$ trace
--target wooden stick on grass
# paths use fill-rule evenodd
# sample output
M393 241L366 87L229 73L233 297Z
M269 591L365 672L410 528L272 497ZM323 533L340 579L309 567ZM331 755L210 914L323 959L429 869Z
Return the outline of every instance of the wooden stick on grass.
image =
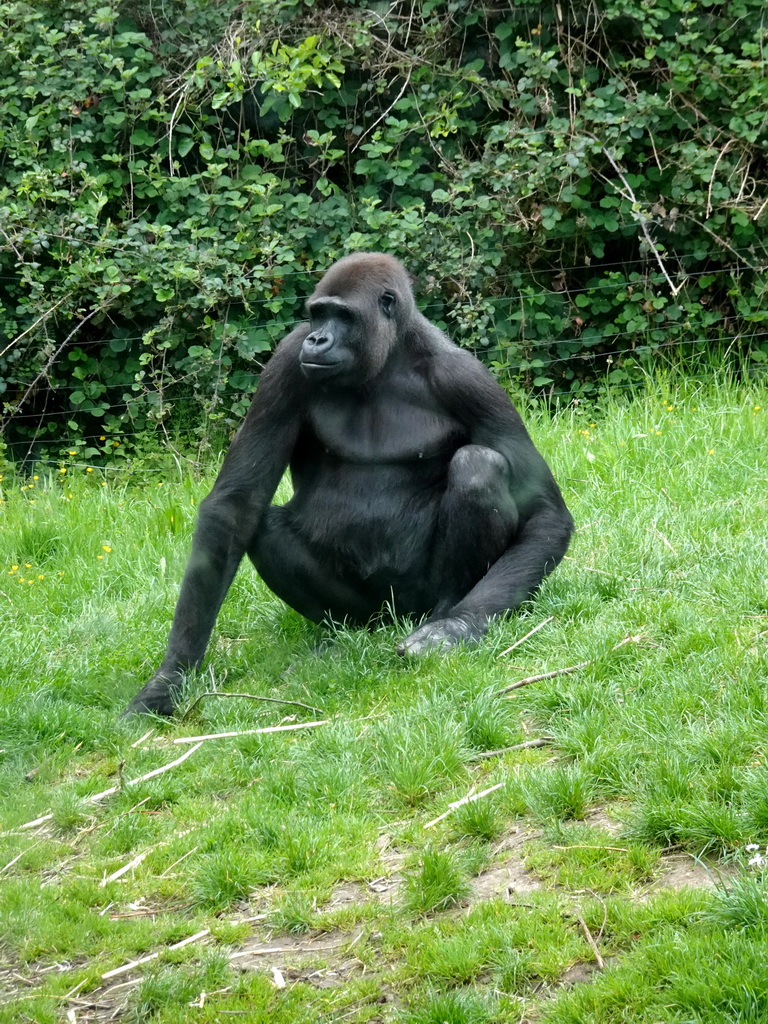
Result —
M604 851L602 850L617 852L630 852L629 848L624 848L612 846L600 845L578 844L572 844L567 846L559 845L555 845L551 848L562 851L566 851L574 849L584 849Z
M180 857L161 873L158 877L166 877L171 870L188 857L198 851L199 846L195 846Z
M137 778L126 781L125 786L131 787L165 773L180 764L200 747L203 744L198 744L175 760L157 768ZM88 802L96 802L107 796L114 794L120 790L121 786L113 786L108 789L87 798Z
M180 737L173 740L173 744L197 743L198 747L204 741L252 735L256 735L306 729L328 724L329 720L317 721L244 730L200 735L189 737Z
M179 765L194 753L202 744L198 743L192 748L176 759L137 778L129 780L125 783L126 787L134 786L164 773ZM86 802L92 803L100 800L119 791L121 786L113 786L108 789L84 798ZM54 815L50 812L38 818L19 826L20 829L28 829L44 823L52 819Z
M38 846L42 840L37 841L18 854L10 861L0 868L0 875L11 868L15 864L28 852Z
M598 659L593 658L567 667L540 674L527 677L508 685L497 691L498 696L535 682L543 681L580 670L594 663ZM612 647L609 652L616 651L627 644L639 642L643 639L643 635L631 635L626 637Z
M68 992L62 997L65 1000L73 998L82 987L88 982L89 978L84 978Z
M540 737L503 748L490 751L485 751L472 755L471 760L476 760L489 758L502 755L508 752L525 749L536 748L545 746L553 742L553 737Z
M127 863L108 876L104 877L99 884L101 888L106 887L107 884L120 878L134 868L138 867L149 854L161 846L167 845L164 843L160 843L150 847L137 855Z
M154 953L130 962L101 975L101 979L104 980L114 977L132 970L136 967L156 959L160 957L160 951ZM202 939L210 933L210 929L205 929L197 933L166 948L169 951L179 949L187 945Z
M574 665L527 677L508 685L497 691L498 695L504 694L535 682L543 681L563 675L575 672L592 664L592 660L588 660Z
M596 943L585 921L579 912L575 910L575 916L584 935L594 955L597 964L600 969L605 969L605 962L601 955Z
M461 806L478 800L503 787L507 783L503 781L478 793L471 793L464 797L451 803L446 811L434 819L424 825L424 828L429 828L433 826L450 815L455 809Z
M526 634L498 655L498 657L503 657L513 651L542 628L554 619L554 616L551 616L546 619L537 625Z
M206 691L198 696L183 715L181 721L185 720L200 701L207 697L211 696L229 698L239 698L248 699L265 702L277 703L301 707L314 712L322 714L322 709L297 701L271 697L247 693L238 693L226 691Z
M143 978L139 977L131 980L114 985L104 991L103 995L106 996L118 990L142 984Z
M314 946L309 946L281 947L277 946L258 949L241 950L230 955L229 960L233 960L248 956L257 956L281 953L314 952L335 949L342 945L342 942L334 942L336 943Z

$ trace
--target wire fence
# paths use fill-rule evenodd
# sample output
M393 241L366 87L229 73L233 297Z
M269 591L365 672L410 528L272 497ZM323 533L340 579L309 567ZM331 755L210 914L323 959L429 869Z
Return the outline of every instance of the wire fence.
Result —
M533 274L548 274L557 275L585 270L600 273L605 269L622 268L632 265L657 265L651 252L642 255L611 262L586 263L564 266L534 268L526 266L525 272ZM747 246L736 246L728 244L708 252L694 251L688 253L662 252L663 258L673 261L693 260L700 261L712 258L722 258L724 250L738 256L744 254L744 263L739 270L756 269L749 261L757 256L754 243ZM328 266L310 268L284 269L278 266L256 268L242 275L242 279L267 283L298 276L310 278L327 272ZM65 242L77 241L78 245L98 248L106 255L110 252L116 256L132 247L123 239L121 247L104 247L103 242L78 239L61 238ZM530 239L501 246L499 252L505 255L519 251L529 251L531 247ZM0 274L0 280L18 283L22 280L17 275ZM469 258L464 270L470 273L473 261ZM143 243L136 243L136 248L142 247ZM552 258L556 259L558 254L552 253Z
M615 349L606 351L592 352L588 350L550 358L538 358L513 364L504 363L504 372L511 375L520 372L537 371L559 364L583 364L600 360L606 361L614 357L632 355L627 349ZM666 349L685 349L690 346L697 346L709 343L711 339L705 335L690 339L656 342L653 347L655 351ZM12 418L17 421L71 417L77 414L77 409L52 411L48 413L14 413ZM738 340L745 341L768 338L768 330L738 334ZM125 402L99 405L98 413L102 414L112 409L125 409ZM136 398L136 394L130 395L130 385L122 384L105 387L124 391L128 398ZM82 390L83 385L60 387L57 384L56 391ZM182 382L170 381L163 385L163 392ZM551 393L561 395L570 395L571 391L557 391ZM161 394L160 390L149 389L149 393ZM578 339L569 339L558 343L567 343ZM91 396L93 401L98 401L100 396ZM620 332L630 334L637 332ZM143 393L147 393L146 386Z
M647 288L668 287L668 278L657 271L643 274L638 271L635 279L624 278L617 280L574 287L566 286L539 291L532 291L522 285L518 292L502 296L483 296L479 298L470 291L454 305L461 306L506 304L510 306L532 300L546 298L568 300L577 295L642 287ZM684 281L752 272L761 273L768 271L768 262L755 265L738 264L695 271L678 271L671 273ZM586 265L536 269L525 268L524 273L532 275L548 273L565 276L577 270L592 269L599 273L609 266L626 266L626 262L590 268ZM278 295L265 298L248 297L248 307L280 306L286 303L286 298ZM288 328L304 322L303 318L289 320L272 320L259 324L248 324L249 328L255 329L278 325L282 328ZM424 314L437 310L450 311L451 303L447 301L436 303L427 303L419 307ZM148 329L142 333L133 335L114 334L122 342L140 341L149 333ZM297 297L290 300L294 306L303 306L307 297ZM702 259L723 255L713 252L703 255ZM300 272L308 275L319 271ZM282 275L278 273L275 279L280 279Z
M82 447L83 443L82 435L68 437L58 436L54 438L26 439L4 441L4 446L12 452L26 448L28 455L22 459L22 463L31 462L37 465L88 469L97 466L97 459L84 463L74 462L65 457L51 458L41 454L34 454L33 450L36 446L46 448L55 447L63 450ZM169 445L188 437L196 444L205 440L199 429L175 427L166 434ZM560 399L576 400L580 402L589 402L594 396L578 395L569 390L555 390L547 389L546 396L549 401ZM637 393L644 386L636 380L610 384L610 393ZM131 459L126 459L119 465L98 463L99 471L122 473L131 472ZM123 442L134 438L147 438L147 428L136 431L120 431L118 435ZM705 383L713 378L711 373L689 374L685 376L686 383ZM141 472L167 472L162 469L151 469L142 465Z
M601 348L622 338L638 337L638 329L610 330L595 336L595 328L586 323L582 330L567 337L515 339L469 348L487 359L490 353L500 353L503 373L511 378L516 374L538 374L557 367L562 377L570 368L608 368L613 360L666 349L684 352L717 340L750 345L768 338L768 330L753 329L768 326L768 313L714 315L704 334L684 338L685 322L666 317L664 306L658 312L661 321L645 325L646 342L634 348L625 347ZM64 448L83 445L83 433L40 437L38 432L44 424L88 414L97 422L112 413L124 413L129 402L153 395L159 409L176 400L177 388L199 376L196 370L174 379L150 379L112 384L94 378L76 383L51 384L46 370L30 381L11 377L4 379L5 386L27 389L25 399L35 392L29 385L38 379L47 381L46 399L83 390L85 400L67 409L25 411L6 401L4 433L11 424L39 428L32 437L3 440L10 453L40 465L60 465L60 460L45 458L45 449L54 446ZM633 289L646 294L657 288L668 289L669 279L650 268L648 259L592 266L588 264L534 270L526 269L527 274L552 274L564 278L578 271L593 271L596 277L603 277L610 268L624 268L625 277L569 288L564 283L556 288L538 292L525 289L502 296L485 297L468 294L438 303L428 302L419 306L425 315L439 311L442 323L458 317L473 308L497 310L499 317L534 300L550 299L574 306L575 296ZM681 281L768 271L768 263L748 266L737 264L691 272L679 271ZM572 345L582 345L579 351L507 361L505 353L518 352L521 345L537 348ZM274 319L247 323L248 330L290 330L305 319L281 320L277 312ZM547 387L546 394L551 401L579 397L572 388L559 388ZM314 270L274 271L273 280L301 274L308 278L325 271L325 267ZM249 306L278 306L286 301L278 297L249 300ZM200 429L172 429L173 438L193 437L200 442ZM150 424L138 431L119 431L119 438L146 437ZM612 390L625 391L637 388L637 381L612 383ZM122 343L144 340L146 333L127 335L115 333ZM589 319L588 303L575 303L575 313ZM626 277L627 268L635 263L647 269ZM109 471L126 472L122 466L101 466ZM722 255L722 251L700 255L701 260ZM86 436L103 433L94 427ZM305 300L296 298L293 303L297 307ZM0 280L17 280L0 274ZM689 380L705 379L687 374ZM592 332L586 341L585 331ZM81 408L86 403L97 404Z

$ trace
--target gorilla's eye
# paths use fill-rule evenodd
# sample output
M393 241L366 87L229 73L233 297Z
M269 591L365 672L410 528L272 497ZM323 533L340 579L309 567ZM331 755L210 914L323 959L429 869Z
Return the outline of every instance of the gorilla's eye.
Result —
M394 316L397 300L393 292L385 291L380 299L380 304L382 311L386 317L391 318Z

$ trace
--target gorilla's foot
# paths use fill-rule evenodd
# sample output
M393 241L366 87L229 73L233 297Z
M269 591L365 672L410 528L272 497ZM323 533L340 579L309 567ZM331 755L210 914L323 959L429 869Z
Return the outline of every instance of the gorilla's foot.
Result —
M152 678L130 702L123 713L122 717L152 713L164 716L172 716L176 706L174 699L180 684L180 679L174 680L158 675Z
M463 642L472 642L478 640L482 635L482 631L472 624L460 618L444 618L425 623L406 638L397 648L398 655L407 656L418 656L434 650L447 650Z

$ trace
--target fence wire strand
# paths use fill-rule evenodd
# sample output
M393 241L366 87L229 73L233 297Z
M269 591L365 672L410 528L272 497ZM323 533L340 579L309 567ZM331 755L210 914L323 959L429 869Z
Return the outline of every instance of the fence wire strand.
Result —
M643 330L649 339L635 349L618 348L602 351L582 347L579 351L543 358L532 356L514 363L500 363L504 374L532 373L540 376L548 367L570 364L586 368L610 363L614 357L631 358L634 353L643 354L715 343L729 344L766 338L768 331L733 330L733 323L757 327L766 324L762 318L747 318L734 314L718 316L711 324L714 337L683 338L684 325L668 318L657 324L647 324ZM46 377L46 396L84 391L84 402L65 410L26 412L13 410L13 402L6 399L5 430L10 423L36 421L42 426L53 419L70 418L86 412L96 421L116 410L124 410L131 400L151 395L158 396L160 408L171 406L175 398L166 399L166 392L195 377L195 370L179 378L157 384L150 379L112 385L96 380L85 380L79 384L54 384ZM632 277L579 287L535 292L524 289L507 295L475 298L471 295L451 301L425 303L420 307L423 314L440 309L442 322L450 323L453 316L469 309L495 308L505 305L514 310L533 300L551 298L569 303L576 314L589 318L589 305L579 305L573 300L576 295L633 288L646 290L667 284L662 274L633 272ZM486 355L514 346L538 347L564 345L584 345L586 332L596 330L587 323L577 335L563 338L507 339L498 344L466 346L477 355ZM36 437L3 442L10 449L27 447L26 461L35 449L52 445L66 447L82 444L82 437ZM592 266L586 265L520 271L531 274L548 273L566 276L576 271L591 270L601 276L610 267L629 267L634 263L648 265L647 259ZM678 274L687 279L768 270L767 264L758 267L730 266ZM306 320L275 320L246 324L249 331L286 332ZM638 334L638 330L605 332L594 340L595 346ZM549 400L581 398L578 391L548 389L545 393ZM274 279L299 273L311 278L325 269L274 272ZM28 389L29 381L7 377L6 386ZM140 335L115 335L126 343L144 340L149 330ZM199 430L173 430L173 437L195 436L200 440ZM613 391L637 388L636 382L610 384ZM148 427L140 431L120 431L117 436L128 438L146 434ZM119 390L125 400L100 402L101 398ZM277 297L249 301L251 305L265 305L282 301ZM36 458L35 464L59 465L61 461ZM99 395L87 395L88 388L96 386ZM123 473L122 467L99 467ZM254 376L262 365L254 359ZM102 428L88 436L109 432ZM719 253L702 254L702 260ZM662 309L656 314L663 318L666 310ZM86 402L97 403L84 409ZM297 297L296 305L305 301ZM0 280L11 280L1 274ZM675 254L666 254L671 261Z

